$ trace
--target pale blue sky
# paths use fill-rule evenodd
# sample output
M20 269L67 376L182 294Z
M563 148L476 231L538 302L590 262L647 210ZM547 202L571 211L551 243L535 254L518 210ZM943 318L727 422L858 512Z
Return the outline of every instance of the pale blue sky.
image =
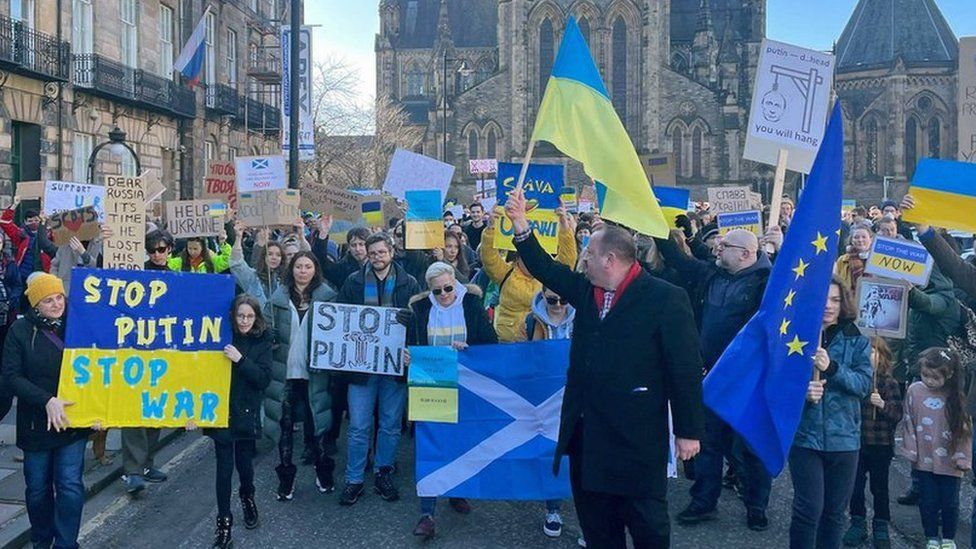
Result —
M360 73L359 95L364 103L369 102L375 93L374 38L379 26L378 0L305 0L305 19L308 24L322 25L315 31L313 42L316 57L335 56L343 59ZM841 33L856 4L856 0L768 0L767 35L772 39L827 51ZM957 37L976 35L976 0L935 0Z

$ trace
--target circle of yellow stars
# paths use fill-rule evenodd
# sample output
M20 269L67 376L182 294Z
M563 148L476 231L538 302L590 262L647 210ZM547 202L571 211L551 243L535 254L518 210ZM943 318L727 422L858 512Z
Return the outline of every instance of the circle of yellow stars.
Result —
M797 292L795 288L791 288L786 295L784 299L784 314L779 329L779 334L785 339L789 337L792 320L786 318L787 313L794 307L794 302ZM787 349L787 357L796 354L803 356L805 348L811 342L800 340L798 334L794 333L792 339L785 342ZM818 231L815 240L810 242L814 249L814 256L818 256L828 251L828 238ZM807 262L801 257L795 266L791 270L794 274L794 283L797 283L806 276L806 271L811 263Z

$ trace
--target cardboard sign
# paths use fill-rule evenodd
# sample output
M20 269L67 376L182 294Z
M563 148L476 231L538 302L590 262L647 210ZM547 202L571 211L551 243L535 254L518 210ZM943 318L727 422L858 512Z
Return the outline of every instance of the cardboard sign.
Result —
M750 211L746 212L722 213L717 216L717 220L720 234L723 235L734 229L742 229L750 231L758 237L762 237L762 214L758 211Z
M100 225L98 219L98 214L94 206L88 206L80 209L64 211L54 214L48 219L47 226L52 234L52 240L55 245L59 246L68 245L72 237L77 237L81 242L93 240L100 235Z
M857 203L856 199L842 199L841 211L842 213L851 211L857 207Z
M328 303L313 303L310 363L312 369L395 376L404 375L403 350L405 346L406 328L396 321L397 308Z
M735 187L718 187L708 188L708 201L710 204L710 212L715 213L729 213L749 211L755 209L753 204L749 187L743 186Z
M648 180L652 187L663 186L674 186L677 184L674 157L673 153L664 153L662 154L651 154L639 155L640 161Z
M42 200L44 195L46 181L22 181L15 184L16 186L15 196L20 198L21 201L34 200Z
M292 226L301 216L300 201L300 191L293 189L284 189L280 190L239 193L238 212L238 220L250 227Z
M405 227L405 247L409 250L426 250L444 247L444 225L441 212L442 197L439 190L415 190L406 192L406 198L408 206Z
M387 227L392 219L403 219L405 214L404 210L398 203L397 199L395 197L388 195L384 195L382 203L382 211L385 225L386 224Z
M857 303L858 311L856 324L863 334L869 337L877 336L901 339L905 337L907 326L909 288L904 282L863 276L858 280L857 289Z
M481 175L497 173L498 160L494 159L471 159L469 162L469 171L471 175Z
M959 42L959 57L957 102L958 124L958 160L966 162L976 162L976 37L960 37Z
M428 157L401 149L397 149L394 154L383 187L383 191L400 199L405 199L406 190L425 189L436 189L440 191L442 196L446 196L455 171L454 166Z
M315 183L306 183L302 188L300 208L306 211L318 212L333 216L336 220L357 221L361 218L361 206L362 198L359 194L332 186Z
M209 200L188 200L186 201L171 201L166 203L166 216L167 230L176 238L217 236L223 233L223 217L226 212L226 206L222 203Z
M834 56L822 52L764 39L757 69L744 154L745 159L776 166L780 149L788 150L787 169L809 174L824 135L828 108L833 82Z
M143 270L146 256L145 241L146 213L145 214L146 188L143 179L136 177L114 176L105 176L105 225L113 235L103 240L103 269Z
M239 193L285 189L287 185L285 162L284 156L279 155L267 156L237 157L235 163L237 191Z
M934 263L933 259L923 245L913 241L875 236L864 270L865 274L869 274L881 277L905 281L923 287L928 285Z
M69 295L72 322L68 322L58 390L58 397L75 402L65 410L73 427L88 427L98 423L105 427L183 427L190 419L202 427L224 427L228 426L231 365L223 353L224 346L232 342L231 320L228 315L234 295L234 281L230 276L152 271L140 272L76 268L73 273Z
M234 162L226 162L210 161L208 167L208 174L204 181L203 198L211 199L228 204L230 208L236 209L237 197L236 171Z
M59 212L81 208L87 206L94 206L99 215L99 221L104 222L105 187L79 183L60 181L45 181L44 199L42 203L42 211L47 217Z

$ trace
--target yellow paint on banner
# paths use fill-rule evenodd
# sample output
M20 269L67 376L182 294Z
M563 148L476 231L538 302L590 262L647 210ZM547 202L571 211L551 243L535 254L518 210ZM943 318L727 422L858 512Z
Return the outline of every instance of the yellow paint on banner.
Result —
M89 427L99 423L104 427L182 427L191 420L201 427L227 427L231 364L221 351L182 352L171 350L105 350L91 349L64 349L58 397L75 403L65 409L73 427Z
M408 421L421 421L456 424L458 420L458 388L452 388L416 387L410 386L408 390Z
M549 254L556 255L558 248L559 217L553 210L533 210L526 213L531 228L535 231L538 241ZM495 225L495 248L501 250L509 250L514 251L515 247L513 242L514 228L510 219L504 213Z
M904 212L902 217L906 222L920 223L948 229L954 229L966 232L976 233L976 202L976 197L953 193L944 192L913 186L909 190L915 201L915 207Z
M895 270L906 275L919 276L923 276L926 269L926 262L913 261L897 257L876 252L871 254L869 258L869 265L878 267L889 270Z
M445 244L444 239L444 234L445 230L443 221L439 220L432 220L430 221L407 221L405 225L405 241L406 249L411 250L426 250L436 248L443 248Z

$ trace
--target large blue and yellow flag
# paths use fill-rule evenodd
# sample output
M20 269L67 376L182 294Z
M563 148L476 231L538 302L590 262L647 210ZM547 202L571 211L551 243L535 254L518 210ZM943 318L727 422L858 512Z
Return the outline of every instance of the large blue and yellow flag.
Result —
M778 257L774 264L760 309L730 344L704 381L704 400L706 405L731 426L745 439L770 473L776 475L782 470L800 420L809 382L812 378L813 358L817 349L826 299L831 279L838 235L844 159L841 109L839 101L835 106L822 144Z
M909 192L915 200L915 207L905 212L903 218L907 221L922 223L945 228L976 233L976 167L974 163L925 158L919 162L910 186Z
M654 192L663 213L670 229L678 228L676 224L676 218L681 215L687 215L690 196L690 190L674 187L659 186L654 188Z
M665 238L668 233L668 225L655 198L630 138L613 107L610 98L575 19L571 17L568 22L554 66L538 113L532 139L548 141L565 154L582 163L588 176L606 185L608 193L601 211L602 217L619 223L644 234Z

